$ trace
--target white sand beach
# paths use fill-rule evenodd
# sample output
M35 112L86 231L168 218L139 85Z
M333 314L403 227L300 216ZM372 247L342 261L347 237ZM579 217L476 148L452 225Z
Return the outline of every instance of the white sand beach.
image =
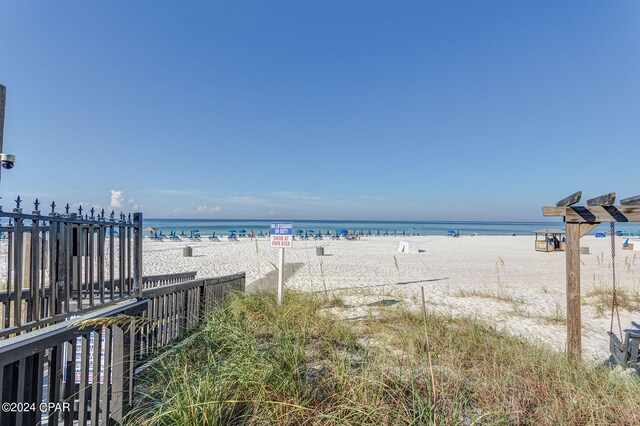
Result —
M328 291L341 297L347 307L333 308L346 318L355 318L392 304L404 303L417 310L421 287L425 287L430 309L457 315L475 316L491 322L498 328L533 339L539 339L556 349L563 351L566 343L565 318L565 252L543 253L534 251L534 236L464 236L457 238L434 236L416 237L364 237L358 241L337 240L295 241L293 248L287 249L285 262L294 264L295 272L285 283L286 288L314 292ZM200 278L246 271L248 286L275 269L278 250L270 248L268 239L210 242L205 238L200 242L144 242L144 275L196 270ZM591 254L582 256L583 338L583 351L585 358L601 361L608 356L608 332L610 324L610 308L601 303L599 312L597 297L589 294L595 290L610 292L612 280L610 239L587 236L582 239L582 247L589 247ZM630 294L640 294L640 262L637 258L638 252L621 250L622 240L618 238L616 265L620 286ZM415 241L421 253L397 253L400 240ZM622 328L627 327L631 319L640 320L640 313L621 310ZM182 249L187 245L194 247L194 257L182 257ZM325 256L316 256L316 245L324 246Z

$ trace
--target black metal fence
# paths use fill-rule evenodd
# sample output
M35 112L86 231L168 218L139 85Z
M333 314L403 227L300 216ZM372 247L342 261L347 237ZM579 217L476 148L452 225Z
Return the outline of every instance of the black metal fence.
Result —
M51 212L46 215L40 212L38 199L34 204L35 209L30 213L24 212L20 205L22 201L18 196L15 208L10 212L0 210L0 338L18 334L62 320L75 312L127 298L141 296L142 287L142 234L141 229L142 217L140 213L116 216L113 210L107 218L103 209L98 215L93 208L85 215L80 205L77 213L71 213L68 203L64 213L55 213L55 203L51 203Z
M0 413L0 425L28 424L73 425L120 423L133 403L134 381L134 370L152 354L198 324L231 291L245 291L245 273L222 277L201 279L144 289L140 299L129 300L97 310L80 318L49 326L41 330L12 337L0 343L0 401L9 409ZM135 320L121 315L133 315L143 320Z

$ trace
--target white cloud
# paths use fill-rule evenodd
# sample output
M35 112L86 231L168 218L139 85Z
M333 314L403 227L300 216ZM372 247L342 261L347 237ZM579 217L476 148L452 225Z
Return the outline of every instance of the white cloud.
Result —
M320 196L306 193L302 192L288 191L277 191L272 193L274 196L287 199L299 201L321 201L324 199Z
M122 209L124 206L124 191L115 190L111 190L111 197L110 208L113 210Z
M150 191L164 195L178 197L202 198L207 198L206 194L201 191L197 190L187 190L169 189L165 189L157 188Z
M222 198L226 202L249 205L262 204L266 203L269 200L251 195L229 195Z
M219 212L223 209L219 206L211 207L203 205L196 207L194 213L198 214L209 213L211 213Z
M124 191L118 190L111 190L111 195L110 210L121 210L137 211L141 210L140 204L136 202L136 200L130 197L125 201Z

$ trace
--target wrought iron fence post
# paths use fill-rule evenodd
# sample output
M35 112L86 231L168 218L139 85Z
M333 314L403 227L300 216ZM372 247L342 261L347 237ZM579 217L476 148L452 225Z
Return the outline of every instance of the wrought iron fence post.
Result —
M142 267L142 213L134 213L133 220L135 226L134 231L134 251L133 255L134 267L133 276L134 274L134 285L137 289L137 294L140 299L142 296L143 286L143 282L142 278L143 274Z

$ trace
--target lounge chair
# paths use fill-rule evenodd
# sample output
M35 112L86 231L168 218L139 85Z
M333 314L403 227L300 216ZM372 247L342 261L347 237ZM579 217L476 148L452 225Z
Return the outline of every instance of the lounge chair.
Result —
M624 342L621 342L619 338L612 332L608 332L610 340L611 361L625 368L635 368L640 374L640 324L632 321L631 323L633 328L627 329L624 330Z
M213 232L211 236L210 236L207 238L211 241L219 241L219 239L215 234L215 232Z

